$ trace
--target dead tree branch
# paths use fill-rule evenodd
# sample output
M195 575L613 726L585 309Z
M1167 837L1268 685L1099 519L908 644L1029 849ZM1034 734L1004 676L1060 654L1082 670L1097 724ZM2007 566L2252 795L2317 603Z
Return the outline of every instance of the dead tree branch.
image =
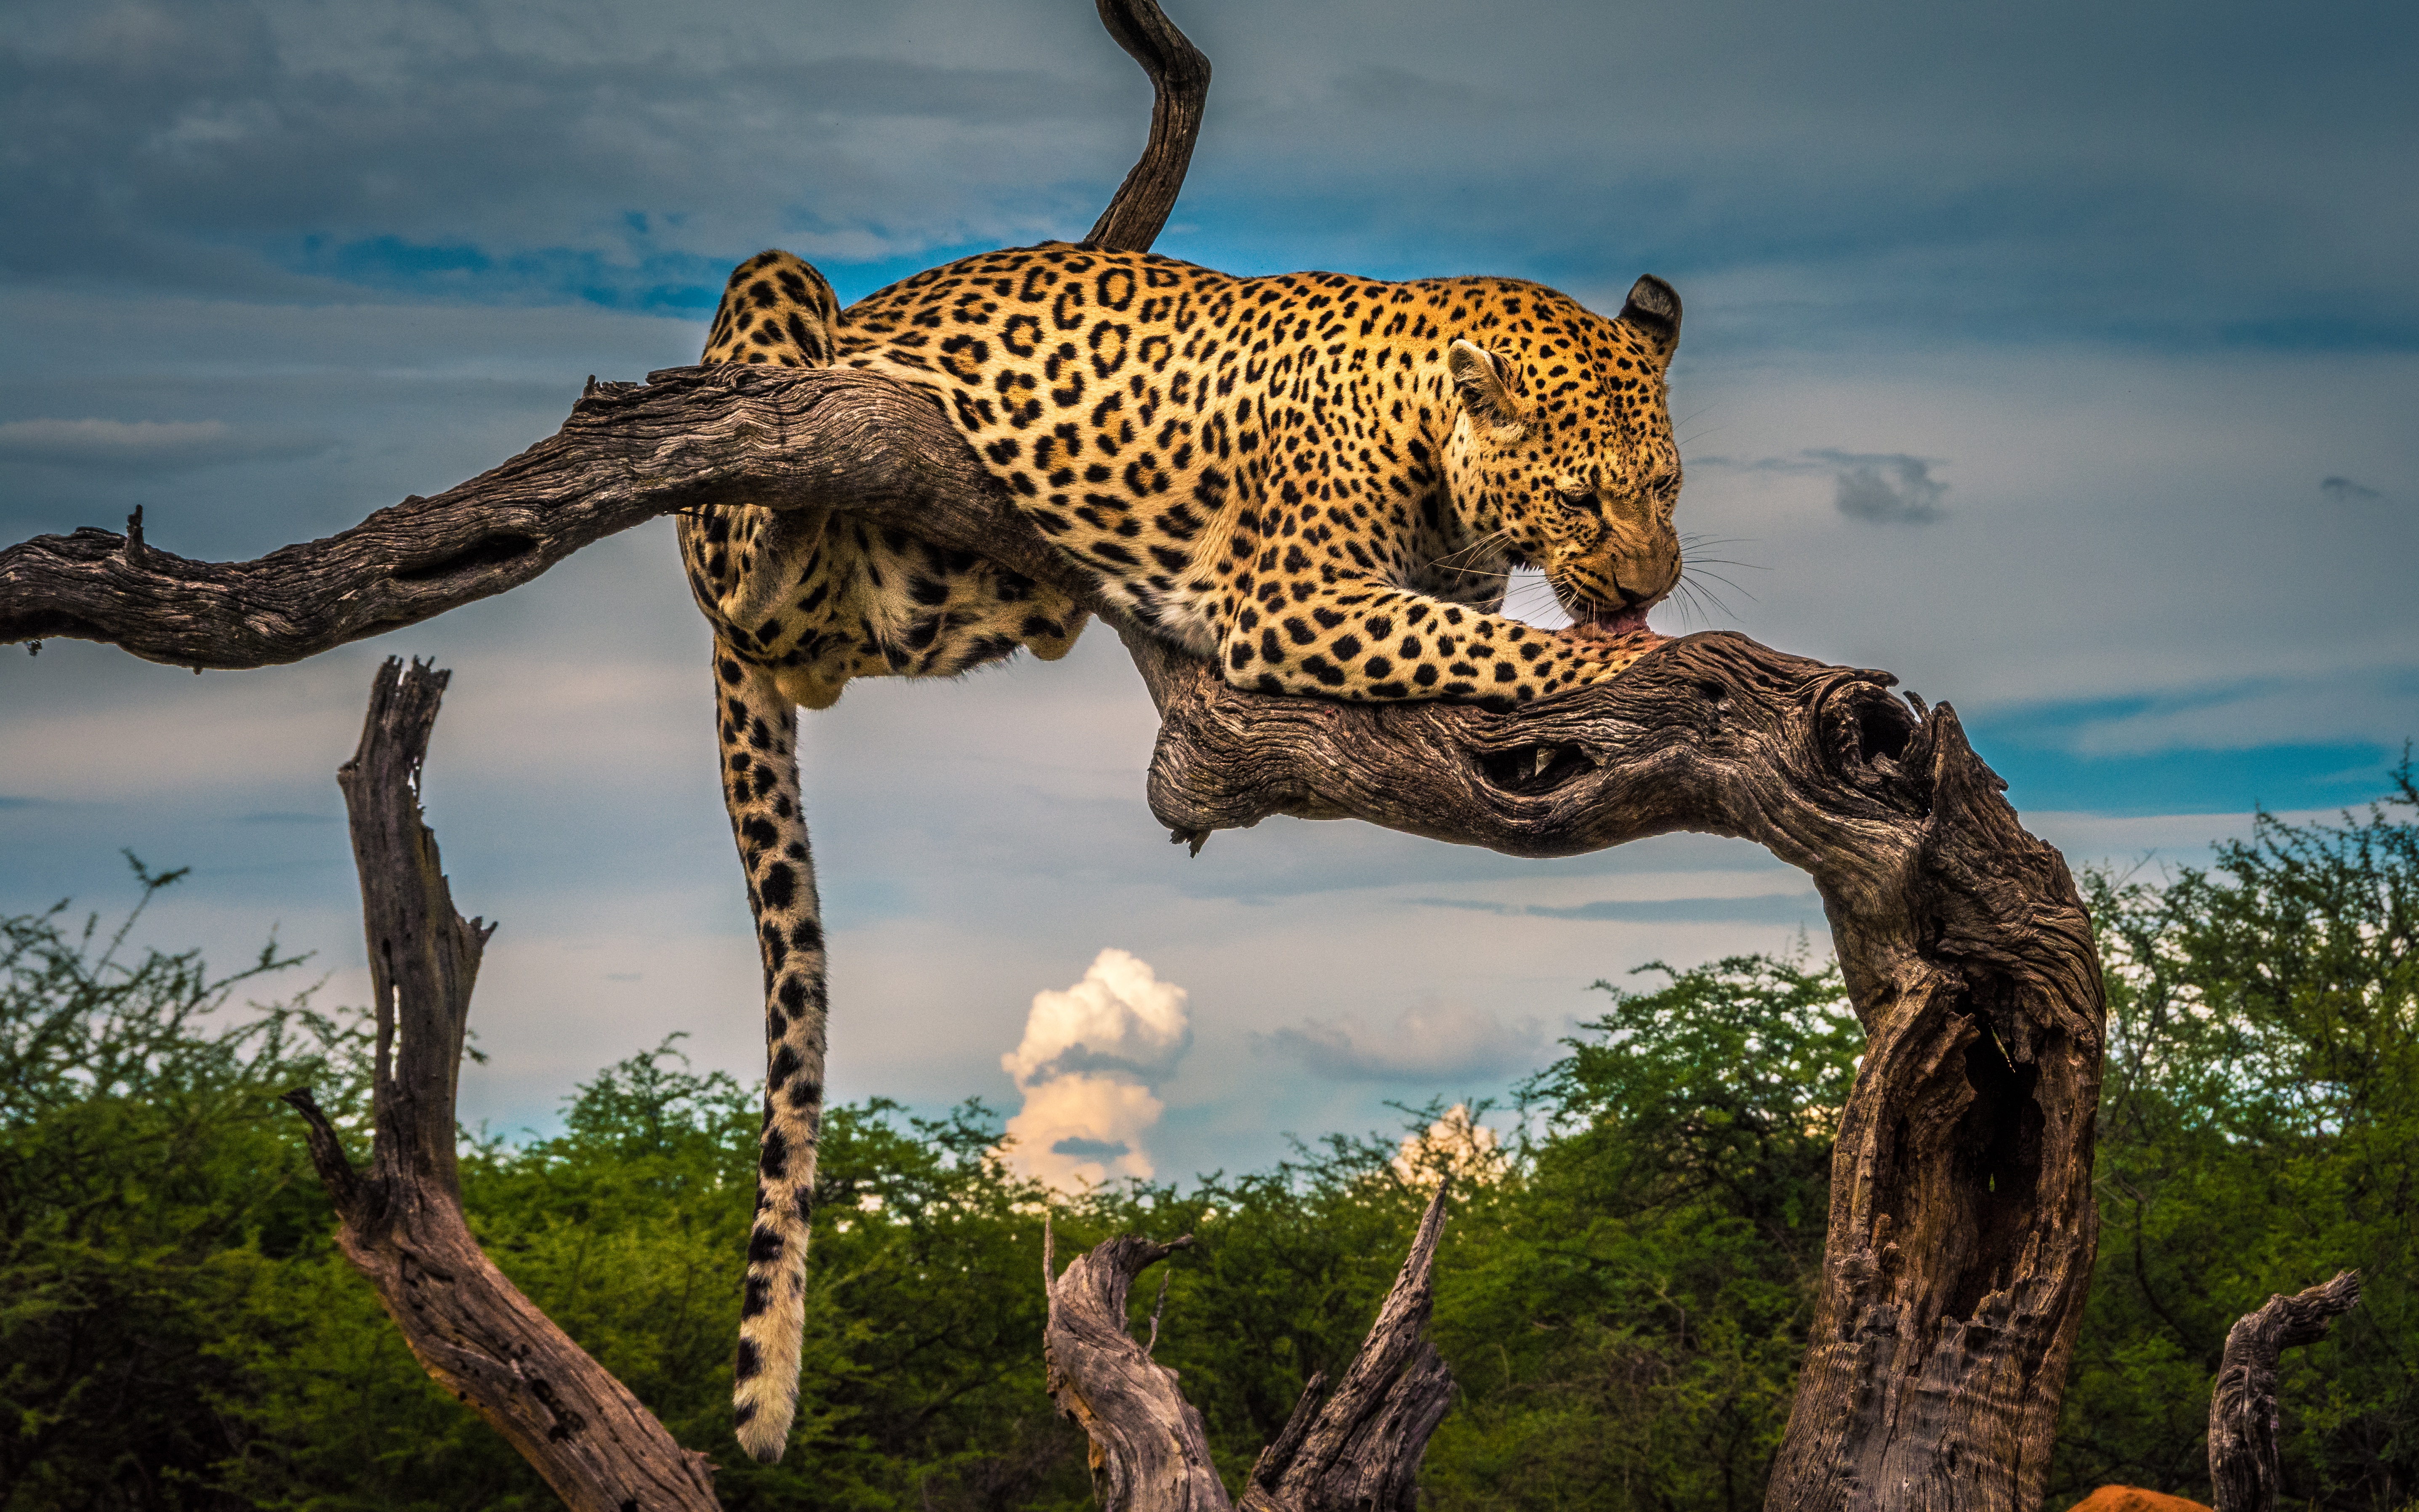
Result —
M1116 42L1143 67L1154 87L1154 101L1147 147L1085 240L1086 245L1109 249L1147 251L1163 227L1180 190L1202 120L1210 76L1210 63L1150 0L1096 0L1099 15Z
M449 673L390 659L378 670L358 753L340 770L361 883L377 1027L372 1162L366 1175L352 1168L337 1134L305 1088L287 1096L307 1120L311 1157L340 1214L339 1247L368 1279L423 1367L505 1436L575 1512L716 1508L706 1458L680 1448L645 1407L522 1295L485 1257L463 1218L455 1163L455 1092L470 994L490 926L455 913L434 838L420 815L417 782Z
M1521 856L1565 856L1681 829L1749 838L1814 876L1869 1045L1839 1134L1823 1292L1810 1351L1766 1505L1775 1508L1889 1507L2032 1508L2042 1494L2060 1394L2097 1245L2090 1177L2104 1006L2089 925L2062 857L2023 830L1947 704L1920 717L1888 693L1888 673L1819 665L1723 633L1667 642L1613 683L1503 714L1445 704L1357 705L1244 694L1206 666L1128 636L1163 714L1148 791L1153 812L1181 840L1281 814L1347 818Z
M1343 1381L1331 1392L1324 1375L1313 1376L1278 1440L1264 1449L1246 1482L1240 1506L1256 1512L1410 1512L1425 1443L1451 1402L1453 1379L1427 1336L1434 1260L1444 1220L1445 1191L1439 1187L1396 1280ZM1200 1413L1183 1398L1174 1371L1154 1363L1127 1328L1126 1304L1132 1283L1142 1271L1194 1242L1189 1235L1164 1244L1122 1235L1078 1257L1050 1287L1045 1354L1052 1398L1091 1437L1094 1492L1102 1512L1227 1512L1232 1504L1212 1466Z
M1447 1188L1440 1182L1400 1271L1358 1354L1331 1394L1323 1377L1313 1377L1277 1441L1261 1453L1240 1500L1245 1512L1410 1512L1416 1504L1416 1480L1427 1440L1450 1406L1455 1381L1426 1334L1432 1308L1434 1261L1444 1226Z
M1055 1280L1045 1271L1048 1308L1044 1350L1048 1389L1062 1413L1082 1427L1092 1443L1091 1470L1095 1498L1103 1512L1227 1512L1230 1503L1213 1467L1202 1416L1181 1395L1174 1370L1153 1362L1128 1331L1126 1310L1131 1285L1142 1271L1194 1242L1189 1234L1163 1244L1129 1234L1113 1239L1080 1256Z
M2277 1404L2279 1358L2283 1350L2317 1342L2328 1334L2334 1319L2357 1304L2361 1291L2358 1272L2350 1270L2293 1296L2273 1295L2262 1307L2238 1320L2228 1332L2211 1405L2209 1424L2209 1461L2217 1512L2274 1512L2281 1494Z
M924 396L895 382L855 371L706 367L658 371L644 384L592 382L560 432L499 467L432 498L412 497L332 537L289 546L250 563L202 563L175 555L141 539L90 528L0 548L0 642L56 637L100 640L168 665L232 669L284 664L412 624L525 583L581 548L664 513L742 499L782 508L851 508L1047 571L1063 572L1047 548L1014 517L995 482Z

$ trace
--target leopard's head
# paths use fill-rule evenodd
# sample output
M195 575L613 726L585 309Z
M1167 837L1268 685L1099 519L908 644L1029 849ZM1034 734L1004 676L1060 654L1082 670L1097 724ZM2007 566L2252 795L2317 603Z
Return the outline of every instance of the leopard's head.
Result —
M1681 463L1669 419L1664 378L1678 337L1682 304L1670 285L1651 276L1638 280L1618 317L1610 322L1570 302L1539 335L1502 341L1502 351L1457 339L1446 355L1460 411L1445 455L1455 505L1479 541L1493 534L1513 563L1542 569L1564 608L1580 623L1620 628L1641 625L1644 610L1669 594L1680 581L1683 559L1672 517L1681 484Z

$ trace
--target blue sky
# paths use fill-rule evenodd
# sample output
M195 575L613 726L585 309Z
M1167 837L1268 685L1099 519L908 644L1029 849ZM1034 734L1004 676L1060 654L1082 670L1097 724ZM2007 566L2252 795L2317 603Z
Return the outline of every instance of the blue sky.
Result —
M1218 70L1189 187L1159 250L1240 272L1321 266L1386 276L1489 271L1542 279L1609 310L1640 271L1671 278L1688 304L1672 392L1690 478L1682 503L1719 602L1657 613L1664 630L1732 625L1787 650L1894 671L1928 698L1954 701L2030 824L2078 861L2189 863L2254 807L2319 811L2372 797L2419 724L2419 619L2409 607L2419 496L2419 21L2408 6L2186 7L1195 5L1172 7ZM816 258L847 298L960 252L1084 232L1140 145L1148 89L1080 0L989 4L87 3L28 2L0 46L0 528L7 540L146 513L153 542L195 557L251 556L460 481L554 429L582 380L692 362L725 269L771 244ZM1489 1093L1547 1057L1602 976L1823 935L1804 880L1746 846L1686 836L1550 865L1514 861L1351 826L1272 822L1184 858L1142 808L1149 707L1111 639L1096 632L1071 659L935 686L865 683L807 726L810 803L835 943L835 1090L1019 1105L1007 1070L1036 994L1075 985L1102 948L1128 949L1186 992L1190 1046L1150 1079L1165 1113L1144 1137L1161 1174L1264 1164L1298 1133L1389 1121L1386 1103ZM747 1069L755 1017L743 893L715 795L702 637L659 522L603 545L508 597L295 668L197 677L71 641L0 657L0 909L124 899L119 846L197 872L155 919L156 937L235 959L273 921L357 1000L361 947L332 767L350 751L370 669L385 654L434 655L457 671L430 779L430 806L465 907L502 918L476 1015L491 1061L466 1079L466 1108L506 1128L544 1121L577 1077L681 1029L701 1061Z

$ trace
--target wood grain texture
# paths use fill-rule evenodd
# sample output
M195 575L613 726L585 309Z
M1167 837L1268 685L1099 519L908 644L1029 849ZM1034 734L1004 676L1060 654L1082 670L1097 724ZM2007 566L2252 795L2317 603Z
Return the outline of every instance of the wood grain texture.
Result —
M2273 1295L2263 1306L2235 1322L2227 1335L2209 1412L2209 1462L2217 1512L2275 1512L2282 1489L2278 1440L2277 1371L2282 1350L2317 1342L2327 1335L2335 1319L2357 1304L2360 1295L2359 1273L2346 1270L2328 1281L2291 1296Z
M1142 66L1153 85L1154 101L1146 148L1084 241L1086 245L1115 250L1148 251L1163 226L1178 197L1202 121L1211 71L1210 62L1152 0L1096 0L1098 13L1115 41Z
M1425 1444L1452 1401L1453 1379L1428 1337L1435 1256L1444 1225L1446 1191L1439 1187L1397 1276L1351 1365L1333 1387L1324 1374L1312 1377L1280 1437L1261 1453L1247 1479L1240 1504L1251 1512L1412 1512ZM1143 1270L1193 1244L1190 1235L1163 1244L1121 1235L1080 1257L1054 1279L1045 1258L1050 1312L1045 1342L1049 1391L1061 1411L1087 1433L1095 1499L1104 1512L1227 1512L1232 1504L1213 1467L1200 1414L1183 1398L1175 1372L1156 1364L1129 1330L1126 1310L1131 1286Z
M1839 1132L1824 1277L1811 1346L1769 1492L1769 1508L2030 1512L2043 1493L2057 1410L2097 1246L2090 1178L2104 1009L2089 923L2061 856L2022 829L1950 709L1894 698L1888 673L1817 664L1723 633L1667 641L1614 682L1500 714L1452 704L1363 705L1265 697L1228 687L1212 669L1128 634L1163 718L1148 782L1152 811L1183 841L1276 814L1348 818L1522 856L1564 856L1680 829L1748 838L1812 874L1869 1045Z
M1095 1500L1103 1512L1226 1512L1231 1504L1215 1472L1201 1414L1182 1396L1175 1372L1154 1362L1128 1330L1126 1307L1132 1283L1145 1269L1193 1244L1190 1235L1163 1243L1131 1234L1111 1239L1073 1260L1063 1273L1052 1278L1045 1259L1048 1314L1044 1341L1047 1389L1062 1413L1082 1427L1091 1443L1090 1468Z
M1456 1383L1428 1336L1435 1258L1445 1223L1447 1190L1441 1182L1424 1216L1399 1273L1351 1365L1331 1391L1324 1376L1313 1376L1278 1440L1261 1453L1246 1483L1240 1504L1246 1512L1410 1512L1417 1505L1417 1479L1426 1442L1452 1404Z
M411 497L345 532L242 563L197 563L127 535L89 528L0 548L0 643L56 637L107 641L151 661L228 670L285 663L408 625L526 583L581 548L662 514L711 502L751 501L781 508L848 508L989 548L987 554L1063 575L1058 560L1009 509L1003 493L924 394L861 371L716 366L661 370L644 384L592 382L559 432L495 469L433 497Z

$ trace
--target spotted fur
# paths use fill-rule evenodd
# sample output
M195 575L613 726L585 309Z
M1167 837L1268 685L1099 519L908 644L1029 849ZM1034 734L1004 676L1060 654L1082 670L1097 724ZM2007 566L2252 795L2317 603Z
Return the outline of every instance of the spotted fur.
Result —
M1668 285L1643 277L1610 320L1533 283L1476 277L1391 284L1325 272L1241 279L1150 255L1051 244L981 255L914 276L843 311L820 273L788 253L761 253L732 275L703 360L872 369L929 391L1043 536L1096 579L1102 599L1247 688L1365 701L1462 700L1505 707L1611 678L1654 644L1641 614L1674 588L1682 563L1671 518L1682 478L1663 384L1682 311ZM990 563L843 515L735 505L683 517L680 538L694 594L713 624L725 793L749 884L765 972L769 1063L758 1215L750 1248L735 1395L741 1442L761 1459L779 1457L793 1412L824 1057L823 941L798 794L793 706L827 707L857 675L949 676L1025 647L1047 660L1066 654L1086 617L1063 594ZM1508 573L1536 566L1580 628L1548 632L1500 614Z

